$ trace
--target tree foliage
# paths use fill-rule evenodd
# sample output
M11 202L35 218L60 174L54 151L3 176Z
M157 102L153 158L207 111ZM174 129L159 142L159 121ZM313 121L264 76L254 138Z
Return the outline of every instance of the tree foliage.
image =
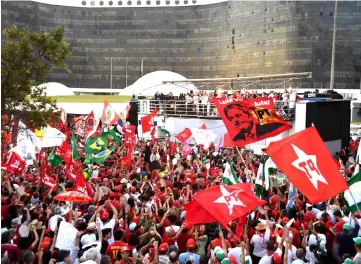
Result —
M59 27L51 34L47 32L43 33L33 32L24 28L18 28L12 25L3 31L3 38L1 60L1 88L2 92L1 101L1 109L3 114L12 115L17 119L23 120L32 127L41 127L46 125L48 121L58 119L58 114L55 100L46 96L44 91L46 87L39 87L39 85L47 81L48 75L52 70L60 68L70 72L64 61L71 53L69 49L69 44L63 40L64 36L64 27Z

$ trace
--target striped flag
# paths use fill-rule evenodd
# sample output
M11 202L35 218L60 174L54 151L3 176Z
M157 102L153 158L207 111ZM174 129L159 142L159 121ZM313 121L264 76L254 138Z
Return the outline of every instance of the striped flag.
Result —
M223 174L222 179L223 183L227 185L231 185L235 184L240 183L240 182L235 172L233 167L230 163L229 160L226 164L225 162L225 170Z
M361 172L359 171L356 175L351 178L347 183L349 187L342 195L342 198L345 205L351 209L349 210L353 213L360 210L361 206Z
M277 172L277 168L276 166L269 156L265 155L264 154L261 158L260 164L258 170L255 185L256 185L255 192L257 196L260 196L264 187L265 190L268 190L270 186L270 175L278 173Z

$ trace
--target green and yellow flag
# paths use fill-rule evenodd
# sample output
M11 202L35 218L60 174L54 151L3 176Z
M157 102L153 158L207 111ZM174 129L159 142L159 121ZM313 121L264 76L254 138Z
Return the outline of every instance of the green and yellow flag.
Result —
M78 150L78 146L74 128L72 129L71 146L71 151L73 160L77 160L79 159Z
M48 157L48 161L50 166L52 167L56 167L57 166L61 163L62 163L63 159L55 154L57 154L57 147L56 145L53 149L53 150Z
M119 143L120 141L119 137L115 133L114 129L113 129L99 135L99 136L92 138L88 138L86 142L85 152L88 154L93 154L98 153L104 150L108 147L108 140L109 138L113 140L113 142Z
M102 163L108 158L110 154L114 151L115 147L113 147L109 149L106 149L96 154L93 154L89 157L85 159L84 163L89 163L93 162L98 163Z

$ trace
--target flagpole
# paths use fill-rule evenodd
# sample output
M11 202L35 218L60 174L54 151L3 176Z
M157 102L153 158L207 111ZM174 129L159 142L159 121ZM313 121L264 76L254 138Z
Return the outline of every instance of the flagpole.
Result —
M359 208L357 203L353 195L351 190L349 189L348 189L352 198L353 201L356 207L358 212L361 214L361 212L360 208Z
M126 88L128 85L128 80L127 82L128 74L127 76L128 68L128 59L126 59Z
M112 86L113 88L112 81L112 57L110 61L111 64L110 65L111 69L110 74L110 83L111 95L112 93Z

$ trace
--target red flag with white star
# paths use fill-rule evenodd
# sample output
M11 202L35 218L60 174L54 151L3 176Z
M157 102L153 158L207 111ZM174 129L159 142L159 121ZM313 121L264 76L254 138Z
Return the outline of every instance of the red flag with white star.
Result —
M285 173L290 182L301 192L308 198L312 204L324 201L344 191L348 186L341 174L327 148L318 133L315 127L311 127L284 139L270 143L268 148L263 150L266 154L270 156L273 161L281 171Z
M185 128L185 129L176 135L175 138L182 143L186 142L192 135L192 133L190 129L189 128Z
M141 118L142 132L145 133L151 131L152 126L154 126L154 118L156 115L158 111L158 109L154 109L149 115L142 117Z
M227 186L221 185L212 187L198 193L194 197L194 202L185 206L187 212L186 217L187 223L196 224L202 220L203 222L207 219L208 222L217 222L222 225L225 226L231 221L246 214L260 205L266 203L256 197L249 183L234 184L236 185ZM197 210L197 214L191 213Z

